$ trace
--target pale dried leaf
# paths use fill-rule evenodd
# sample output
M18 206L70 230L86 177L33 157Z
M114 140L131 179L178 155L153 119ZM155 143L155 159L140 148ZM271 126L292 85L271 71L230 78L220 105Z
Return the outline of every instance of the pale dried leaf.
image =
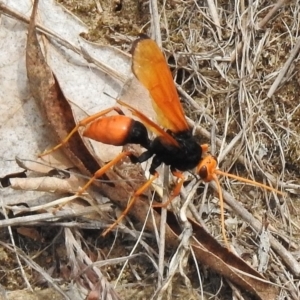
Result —
M39 191L55 193L57 194L64 193L75 193L78 191L79 181L75 176L71 176L70 178L66 179L62 179L54 177L49 177L27 178L14 178L10 179L11 185L12 188L18 190Z
M25 67L25 47L27 35L27 25L21 22L2 15L0 30L0 75L2 86L0 93L1 110L0 115L2 122L0 129L1 140L0 151L0 177L20 171L15 161L16 156L33 161L37 160L37 155L54 144L49 139L50 133L47 128L46 121L41 116L35 102L31 99L27 84L27 77ZM104 91L116 98L123 88L124 83L114 80L97 70L92 64L88 63L77 54L56 43L54 47L43 38L42 45L47 46L47 56L48 62L56 74L65 94L74 104L74 110L78 113L77 120L88 114L92 114L114 104L114 99L102 94ZM41 0L39 5L38 22L56 32L63 38L78 47L82 47L91 55L116 70L125 78L131 74L130 67L130 56L110 47L105 47L87 43L79 38L79 34L86 31L86 27L80 22L65 12L63 8L52 1ZM9 0L4 3L11 8L29 17L32 6L32 1L15 1ZM93 143L98 155L105 152L104 161L108 160L121 150L113 147L100 148L100 143ZM49 155L42 160L52 166L52 160ZM137 96L130 96L140 102L141 93ZM53 166L61 168L64 166L60 163ZM64 161L65 167L70 167L70 163ZM30 169L36 168L26 165ZM59 155L59 150L54 156Z

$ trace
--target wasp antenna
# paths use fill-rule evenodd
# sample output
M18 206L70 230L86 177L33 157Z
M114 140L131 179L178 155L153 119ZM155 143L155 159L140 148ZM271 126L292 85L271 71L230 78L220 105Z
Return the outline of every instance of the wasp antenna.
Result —
M265 189L271 191L278 193L276 194L284 195L284 193L274 188L258 182L248 179L232 174L224 172L218 169L216 171L215 169L215 174L226 176L240 181L243 182L251 184L255 186L257 186Z
M230 250L229 244L226 236L225 223L224 210L224 206L223 195L221 187L217 176L214 173L213 177L213 181L214 180L217 186L219 197L220 204L221 216L221 228L223 239L227 248Z

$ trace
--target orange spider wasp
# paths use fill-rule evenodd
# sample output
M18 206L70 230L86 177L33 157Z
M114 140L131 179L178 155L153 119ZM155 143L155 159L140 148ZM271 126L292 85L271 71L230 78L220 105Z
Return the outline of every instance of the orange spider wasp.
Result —
M139 157L128 151L122 152L118 156L98 170L94 175L78 193L84 192L92 183L95 179L100 177L110 168L127 155L133 163L141 163L153 157L149 171L152 177L135 192L121 216L102 234L105 235L117 225L127 213L137 197L143 193L159 175L156 169L163 163L169 166L173 175L177 178L177 182L168 201L164 206L168 205L174 197L178 195L185 179L181 172L194 169L203 181L208 182L215 179L218 187L221 206L222 224L222 232L224 240L228 246L225 232L223 210L223 199L220 185L217 178L218 174L224 175L280 193L273 188L256 182L217 170L217 160L214 156L207 154L208 144L199 145L196 140L186 120L172 76L163 54L155 42L144 34L132 44L132 70L137 79L145 86L151 95L153 107L157 115L157 120L160 126L153 122L142 113L124 102L117 100L118 105L128 108L134 116L138 117L139 121L124 115L120 107L112 107L83 119L60 144L40 156L44 156L57 149L66 143L79 127L86 127L82 135L103 143L118 146L123 146L130 143L140 145L146 149ZM148 130L152 131L156 136L152 141L148 136ZM119 115L104 116L113 110Z

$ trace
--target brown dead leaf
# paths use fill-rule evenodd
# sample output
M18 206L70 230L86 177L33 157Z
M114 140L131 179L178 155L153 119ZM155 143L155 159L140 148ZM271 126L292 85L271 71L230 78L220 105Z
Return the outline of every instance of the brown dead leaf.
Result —
M35 30L35 15L37 8L35 4L33 11L28 31L26 58L27 76L28 76L31 93L41 109L51 128L53 133L55 133L54 139L58 143L76 126L70 105L64 96L58 82L50 68L47 64L43 55ZM89 152L82 141L79 133L75 133L68 143L64 147L64 152L69 159L82 171L91 175L99 169L99 165L97 162Z
M17 230L18 233L35 241L43 242L43 239L39 233L35 228L29 227L18 227Z

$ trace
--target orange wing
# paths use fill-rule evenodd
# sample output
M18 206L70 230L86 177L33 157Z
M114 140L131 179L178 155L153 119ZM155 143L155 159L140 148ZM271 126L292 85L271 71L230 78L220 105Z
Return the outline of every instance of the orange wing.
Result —
M134 42L132 53L132 68L133 72L137 78L148 90L152 98L152 104L157 116L157 120L161 126L172 131L174 133L188 130L189 127L185 118L184 112L180 102L176 88L174 84L172 76L163 54L155 42L146 36L143 36Z

